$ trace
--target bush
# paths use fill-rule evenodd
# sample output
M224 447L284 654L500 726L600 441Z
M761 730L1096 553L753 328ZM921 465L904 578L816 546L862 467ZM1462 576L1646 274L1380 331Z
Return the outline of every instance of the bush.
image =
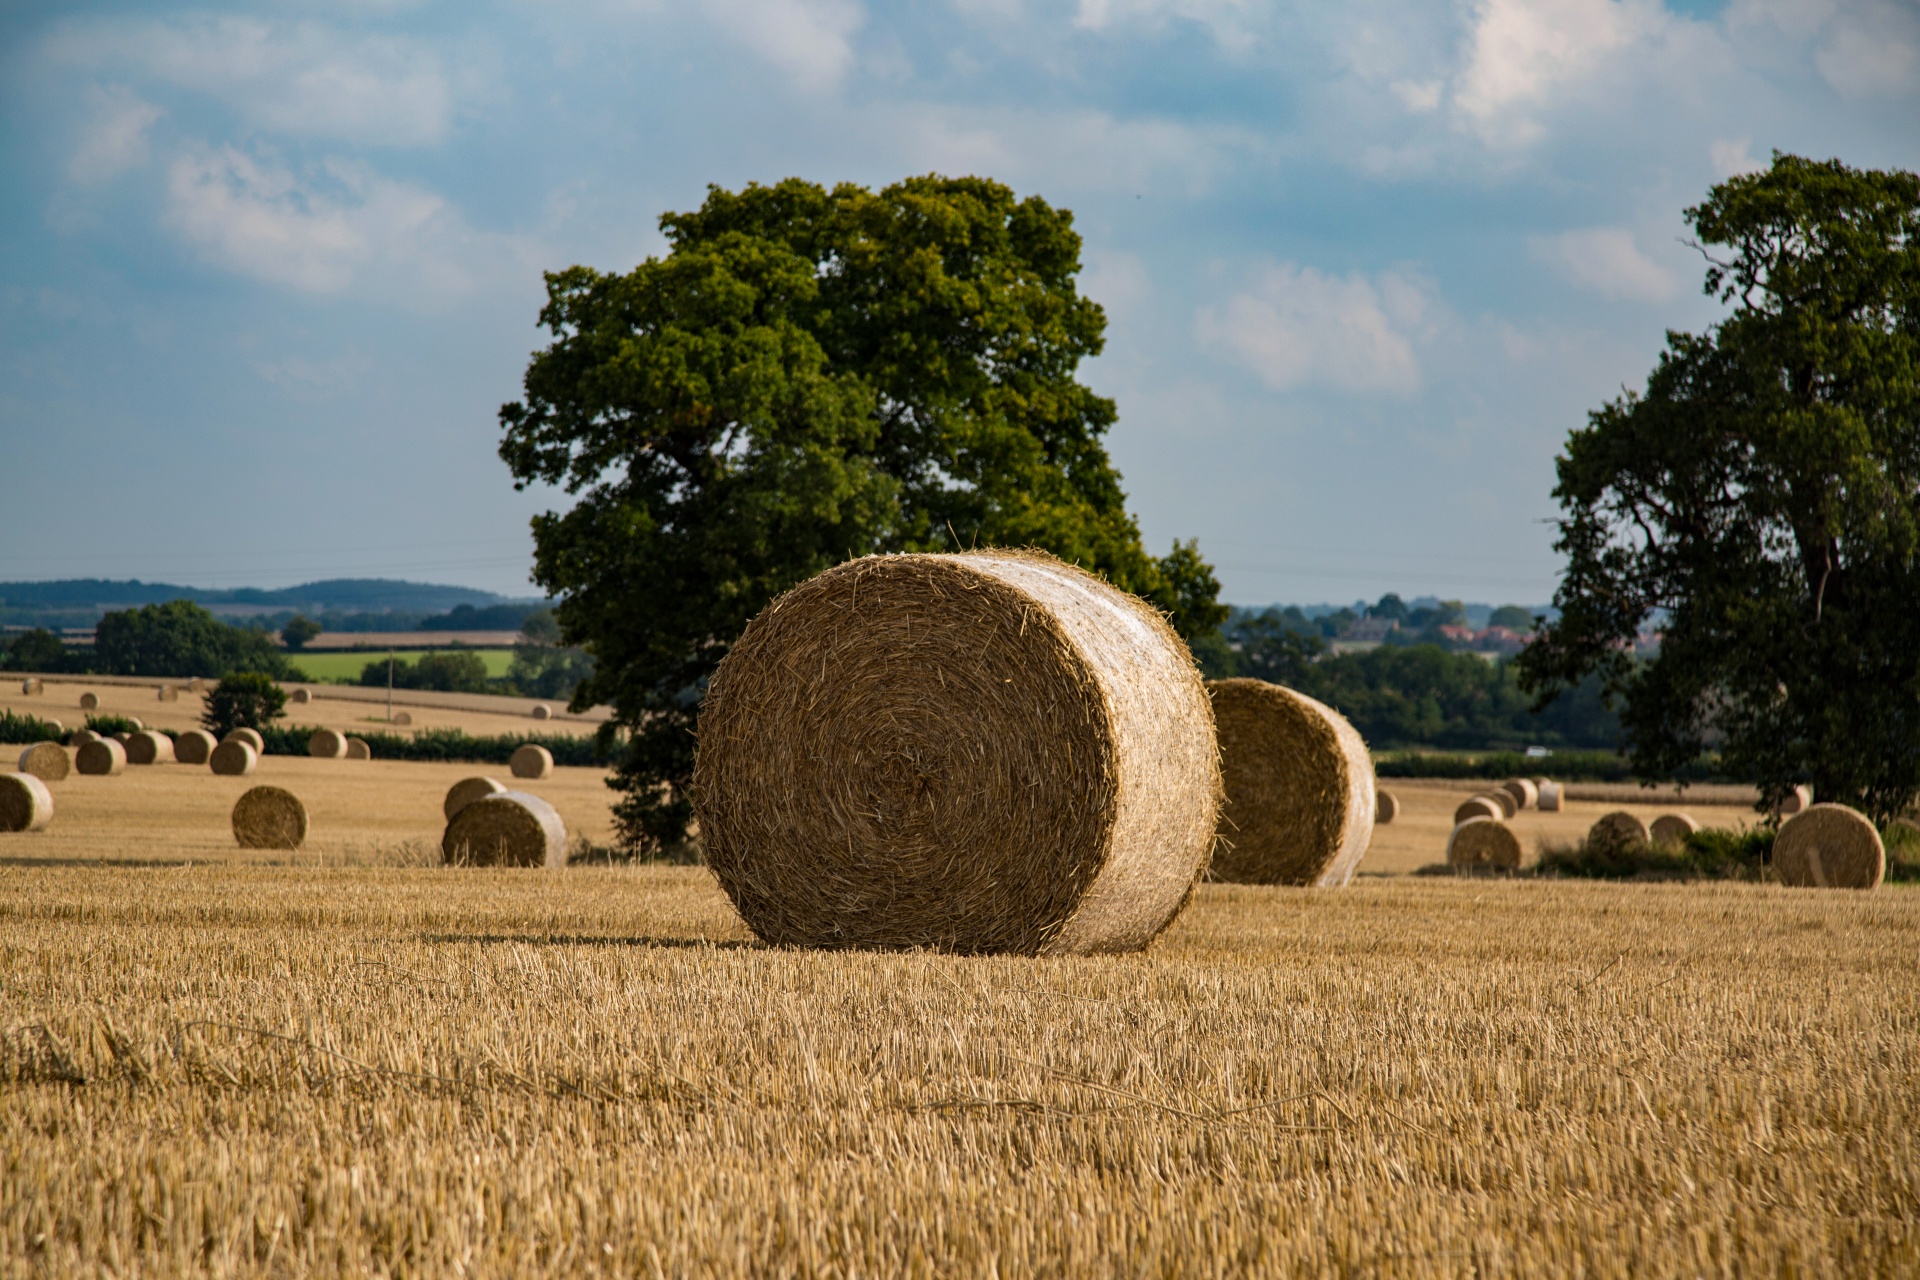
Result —
M1887 855L1887 872L1887 882L1912 883L1920 882L1920 828L1910 820L1896 820L1888 825L1883 834Z
M516 748L530 743L548 748L556 765L587 767L609 764L622 747L609 733L595 737L519 734L475 737L460 730L427 729L411 737L381 732L353 732L368 744L372 758L379 759L507 764ZM290 726L262 729L268 755L306 755L312 727Z
M0 709L0 743L13 744L31 744L43 741L62 741L66 735L48 722L28 714L17 714L8 709Z
M265 735L273 721L283 714L287 695L268 675L257 672L236 672L225 677L207 697L201 724L218 740L236 728L249 727Z
M1419 777L1472 779L1502 779L1520 776L1549 776L1560 781L1605 782L1630 782L1634 779L1628 760L1612 751L1558 752L1546 758L1529 757L1520 752L1498 752L1482 754L1463 754L1410 751L1380 754L1374 761L1377 777Z
M138 732L139 726L132 719L112 714L90 715L85 718L85 728L105 737L110 737L116 734Z
M1661 846L1588 837L1574 845L1552 845L1545 847L1535 871L1537 875L1600 879L1633 879L1637 878L1759 880L1771 854L1774 831L1765 827L1745 830L1706 828L1692 834L1679 846Z
M84 665L80 655L68 649L56 634L44 628L37 628L19 635L7 646L4 657L0 659L0 670L54 673L80 670Z
M230 626L190 600L176 600L168 603L106 613L97 625L91 670L103 674L169 677L196 676L224 677L234 672L259 672L278 679L290 678L290 668L268 633Z
M472 650L457 650L447 653L429 652L415 662L393 659L391 676L393 688L448 692L485 693L489 691L489 679L484 660ZM364 687L387 687L389 679L389 659L382 658L365 664L359 682Z

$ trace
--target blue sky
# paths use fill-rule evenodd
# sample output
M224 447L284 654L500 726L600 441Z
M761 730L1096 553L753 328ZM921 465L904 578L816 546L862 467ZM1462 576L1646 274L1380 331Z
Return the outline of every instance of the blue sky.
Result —
M845 0L452 4L365 1L322 5L12 5L0 17L0 352L0 579L101 576L271 587L326 576L405 576L528 594L528 516L565 495L515 492L495 453L498 405L517 396L542 295L540 272L578 262L619 270L660 249L657 215L698 205L706 186L789 177L882 184L915 172L985 173L1072 209L1086 241L1084 288L1108 308L1109 347L1084 375L1121 407L1110 444L1151 547L1198 536L1233 601L1351 600L1392 590L1535 603L1550 596L1553 456L1587 411L1646 376L1666 331L1713 322L1681 211L1725 175L1762 165L1773 148L1879 167L1920 168L1920 6L1883 0L1509 0L1264 4L1249 0L964 0L903 6Z

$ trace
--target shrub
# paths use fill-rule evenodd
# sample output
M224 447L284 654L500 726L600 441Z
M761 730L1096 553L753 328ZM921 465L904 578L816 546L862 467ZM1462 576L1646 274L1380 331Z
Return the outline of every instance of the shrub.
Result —
M207 697L201 724L218 739L239 727L250 727L265 734L273 721L283 714L287 694L269 677L261 672L235 672L224 678Z
M1896 820L1888 825L1883 833L1887 856L1886 880L1890 882L1912 883L1920 882L1920 827L1913 824L1911 820Z
M18 714L8 709L0 709L0 743L13 744L28 744L51 740L56 741L64 739L65 735L55 729L52 724L29 714Z
M484 693L489 691L489 679L484 660L472 650L456 650L448 653L430 652L415 661L393 660L391 677L393 688L453 692ZM389 660L382 657L363 666L359 684L368 687L386 687L389 679Z
M505 765L518 747L529 744L547 747L557 765L588 767L610 763L623 745L610 734L593 737L521 734L478 737L453 729L428 729L411 737L378 731L353 734L367 742L373 759L452 761ZM310 727L290 726L260 729L269 755L306 755Z
M295 652L302 650L307 643L323 633L323 627L317 622L297 613L280 628L281 639L288 651Z
M1636 842L1624 843L1590 836L1573 845L1546 845L1534 872L1538 875L1601 879L1657 878L1759 880L1770 855L1774 832L1767 828L1740 830L1705 828L1690 835L1680 846L1659 846Z
M1421 777L1478 779L1501 779L1518 776L1546 775L1562 781L1606 782L1632 782L1632 768L1625 758L1611 751L1558 751L1546 758L1529 757L1519 752L1498 752L1476 755L1411 751L1379 754L1374 761L1377 777Z
M139 727L133 719L111 714L91 714L85 717L85 728L103 736L112 736L118 733L132 733L138 731Z

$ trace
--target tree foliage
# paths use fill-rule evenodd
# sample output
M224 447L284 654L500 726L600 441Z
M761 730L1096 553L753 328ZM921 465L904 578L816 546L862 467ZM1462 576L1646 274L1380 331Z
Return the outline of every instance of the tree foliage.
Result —
M297 613L280 628L281 638L287 649L294 652L302 650L306 644L323 633L324 629L322 624Z
M489 691L489 677L485 661L479 654L470 650L454 650L449 652L429 652L414 660L382 658L364 664L359 681L362 686L383 688L388 686L391 666L391 683L393 688L450 692L485 693Z
M13 671L55 673L77 670L83 665L54 632L43 628L35 628L19 635L11 641L0 664L0 669Z
M102 674L168 677L206 676L221 677L233 671L258 671L279 678L290 678L290 667L268 634L227 625L198 604L183 599L104 614L97 625L91 671Z
M224 677L206 697L201 724L217 738L223 738L235 728L244 727L265 731L283 714L287 695L268 674L244 671L231 673Z
M1191 636L1218 626L1217 583L1191 543L1156 561L1143 548L1103 442L1116 408L1075 379L1077 363L1101 350L1104 314L1074 288L1081 244L1069 214L985 179L927 176L875 191L790 181L731 192L713 188L700 210L662 217L671 252L617 276L577 266L551 275L541 320L555 340L529 362L523 400L502 407L502 454L519 484L560 484L580 497L571 510L535 518L536 580L554 595L565 640L590 651L596 668L574 691L575 705L607 700L633 735L615 784L629 793L618 809L628 840L674 842L685 832L695 724L703 684L750 618L780 592L844 559L873 552L1022 544L1046 548L1152 600Z
M1732 311L1706 334L1672 333L1643 394L1623 394L1570 435L1555 492L1564 512L1557 544L1568 564L1555 601L1562 613L1520 659L1529 687L1546 697L1593 672L1622 700L1626 744L1643 776L1667 776L1716 745L1726 771L1761 783L1767 803L1804 781L1822 798L1857 805L1882 819L1909 806L1920 787L1920 300L1920 177L1775 154L1770 170L1720 183L1687 217L1710 254L1705 287ZM1637 664L1628 646L1651 619L1664 631L1657 658Z

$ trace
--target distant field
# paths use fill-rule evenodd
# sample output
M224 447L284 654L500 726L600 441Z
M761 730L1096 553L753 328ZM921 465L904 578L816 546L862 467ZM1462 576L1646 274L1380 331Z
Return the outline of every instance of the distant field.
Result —
M385 652L353 652L303 653L290 659L293 665L310 682L348 681L356 683L363 669L370 661L385 661ZM514 653L510 648L461 650L478 654L485 663L490 679L505 676ZM397 662L417 660L422 655L417 652L399 652L394 655Z

